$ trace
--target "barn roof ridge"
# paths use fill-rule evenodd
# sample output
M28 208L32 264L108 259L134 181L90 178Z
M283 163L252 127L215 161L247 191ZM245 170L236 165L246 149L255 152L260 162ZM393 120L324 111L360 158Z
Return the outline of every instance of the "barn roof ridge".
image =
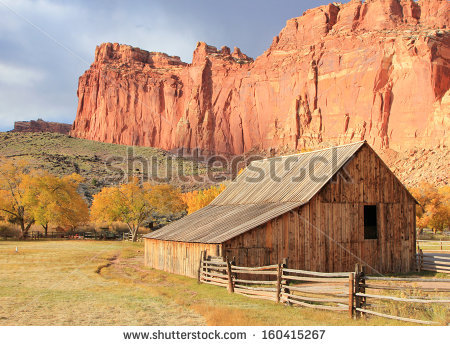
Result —
M287 167L286 163L289 157L285 157L278 161L264 160L254 161L220 194L210 203L214 205L245 205L258 203L281 202L308 202L353 156L367 141L360 141L355 143L323 149L311 152L307 152L297 155L298 159ZM310 167L313 160L320 161L321 165Z
M272 157L266 158L259 160L255 160L251 162L260 162L269 160L282 158L282 159L291 157L295 156L299 156L303 155L310 154L337 148L359 144L362 144L367 143L367 140L361 140L363 141L359 141L340 145L325 148L309 151L298 153L286 155Z

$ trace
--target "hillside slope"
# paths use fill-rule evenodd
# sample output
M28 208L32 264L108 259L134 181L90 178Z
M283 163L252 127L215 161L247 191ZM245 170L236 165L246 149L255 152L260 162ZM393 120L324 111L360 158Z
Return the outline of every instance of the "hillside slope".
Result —
M151 166L152 158L156 158L158 168L157 173L160 178L169 177L166 181L176 185L187 191L200 188L204 188L217 183L208 178L207 162L186 157L182 159L160 149L141 147L134 147L130 152L130 147L74 138L66 135L47 133L0 133L0 156L15 159L23 159L29 162L33 168L44 169L58 175L64 175L77 172L87 179L82 186L88 199L103 187L121 182L123 178L123 174L128 171L128 162L126 158L132 155L137 158L132 173L146 179L155 175L151 168L146 173L141 167L140 158L147 159ZM449 185L450 159L450 152L447 146L437 146L430 149L416 147L400 153L390 149L377 150L381 157L406 186L413 187L422 181L426 181L439 186ZM215 179L229 179L234 175L230 168L216 167L211 170L209 175ZM172 175L166 175L168 157L173 158ZM263 157L272 156L268 152L253 153ZM107 167L107 161L115 158L111 163L111 167ZM183 176L177 173L182 166ZM120 164L120 158L126 159Z
M160 182L169 182L179 186L184 189L190 190L208 184L192 180L194 174L206 175L206 165L188 158L179 158L172 154L160 149L141 147L130 147L122 145L110 144L75 138L66 135L53 133L0 133L0 156L16 160L22 159L28 162L31 168L46 170L56 175L67 175L73 173L78 173L86 179L83 185L83 189L88 198L98 191L103 187L121 182L129 171L134 175L146 179L153 178ZM177 179L184 176L183 180ZM145 168L142 162L146 163Z

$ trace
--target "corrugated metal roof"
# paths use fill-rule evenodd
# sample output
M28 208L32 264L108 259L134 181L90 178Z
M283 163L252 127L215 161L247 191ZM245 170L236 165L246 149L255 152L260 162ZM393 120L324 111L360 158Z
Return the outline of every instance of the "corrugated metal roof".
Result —
M194 213L189 215L178 221L172 223L159 230L146 235L145 237L155 239L185 242L218 244L233 238L297 207L300 203L289 202L284 203L249 204L245 205L210 205Z
M268 203L289 202L308 202L361 147L366 141L288 156L272 158L253 162L237 177L236 181L232 182L211 204L218 205Z
M184 242L219 243L233 238L272 219L308 202L350 159L366 142L362 141L356 143L288 156L272 158L253 162L208 206L173 223L157 231L146 235L147 238Z

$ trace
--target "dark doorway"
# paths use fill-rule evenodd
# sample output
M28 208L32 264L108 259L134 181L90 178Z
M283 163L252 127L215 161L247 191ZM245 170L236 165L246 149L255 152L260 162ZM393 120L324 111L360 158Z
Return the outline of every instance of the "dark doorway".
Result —
M377 209L376 205L365 205L364 208L364 239L378 239L377 222Z

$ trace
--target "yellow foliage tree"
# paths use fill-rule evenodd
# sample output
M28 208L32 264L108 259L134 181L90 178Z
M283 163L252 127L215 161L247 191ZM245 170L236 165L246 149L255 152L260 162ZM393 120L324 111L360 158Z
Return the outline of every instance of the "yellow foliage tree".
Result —
M94 200L91 209L91 215L92 219L98 222L123 222L127 225L132 235L132 240L136 242L139 229L145 222L153 221L155 214L174 214L179 213L185 210L186 206L181 198L181 194L179 190L169 185L153 185L149 183L140 184L138 179L136 178L128 183L115 187L110 187L104 188L101 192L94 196Z
M441 231L450 226L450 187L446 186L439 189L427 182L421 182L417 188L410 189L412 193L419 203L416 210L417 222L417 227L421 230L429 226L434 232Z
M88 220L88 207L77 191L78 186L82 179L79 175L73 175L61 178L42 172L33 171L28 173L27 163L23 161L17 162L9 160L2 160L0 167L0 214L7 220L20 226L20 238L26 237L32 225L37 222L43 226L46 232L49 224L74 227Z
M20 227L20 238L26 237L29 230L34 223L34 219L29 205L24 197L28 187L27 180L29 175L26 169L27 164L24 161L16 162L9 160L2 160L0 167L0 212L5 219L11 223L18 224Z
M49 225L61 226L67 228L74 229L78 226L87 223L89 219L89 210L87 205L83 198L77 191L79 185L84 179L77 174L72 174L61 178L44 172L44 173L29 178L28 181L29 188L26 192L25 197L26 202L31 208L31 212L34 218L35 222L40 224L44 229L45 235L47 235Z
M187 206L188 215L209 205L221 192L225 190L225 185L221 184L220 186L213 186L208 189L200 190L184 193L182 197Z

